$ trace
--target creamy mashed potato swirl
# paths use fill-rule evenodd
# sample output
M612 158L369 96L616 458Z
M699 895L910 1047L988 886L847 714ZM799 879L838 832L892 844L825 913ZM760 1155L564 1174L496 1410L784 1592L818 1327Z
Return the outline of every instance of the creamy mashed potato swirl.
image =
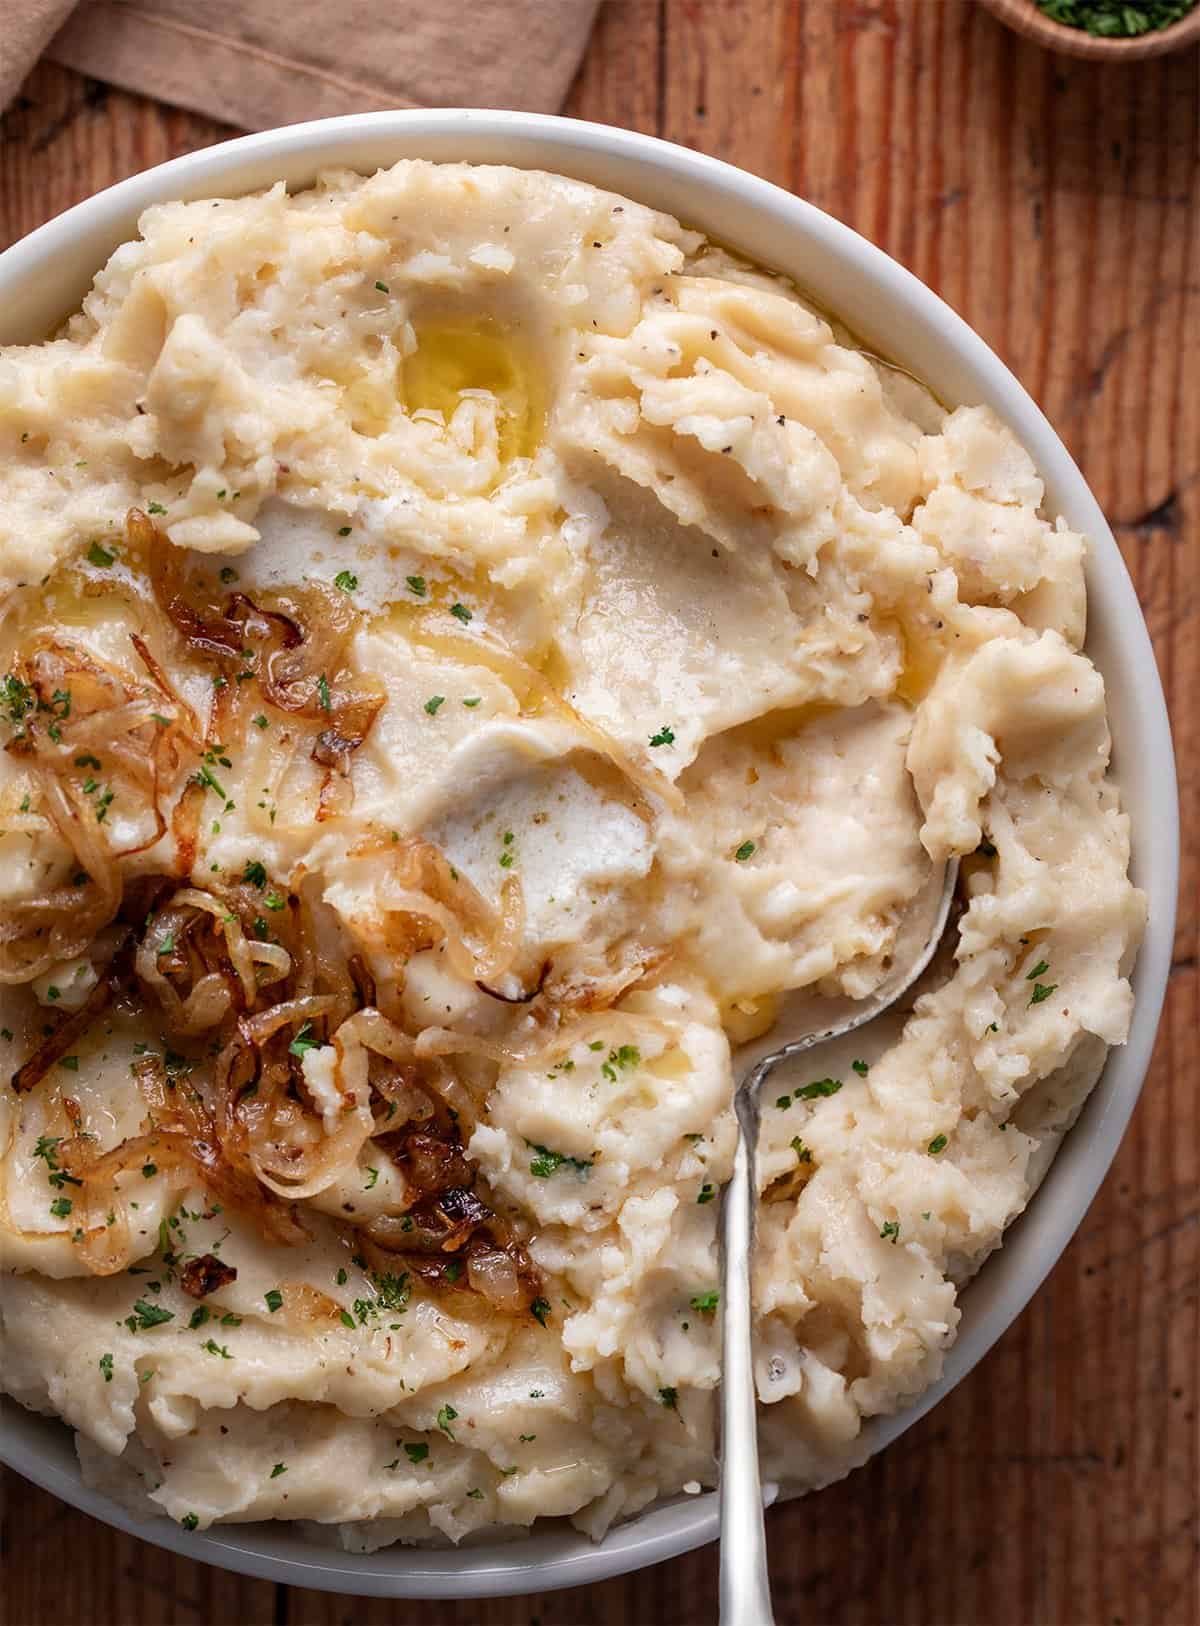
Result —
M963 858L959 930L908 1010L785 1074L764 1111L756 1301L765 1467L792 1488L821 1485L857 1461L864 1419L902 1407L936 1379L959 1320L959 1291L1022 1210L1127 1022L1144 903L1128 881L1129 833L1111 780L1103 682L1084 653L1083 539L1049 514L1030 457L986 408L946 408L808 307L787 282L749 268L661 213L556 175L408 161L369 178L333 172L310 191L152 207L55 339L0 351L0 650L6 671L0 785L3 1377L9 1395L72 1425L88 1481L185 1523L291 1517L329 1525L356 1550L565 1515L595 1536L660 1496L712 1483L719 1352L716 1220L734 1142L732 1049L769 1029L781 997L863 998L885 977L907 909L945 857Z

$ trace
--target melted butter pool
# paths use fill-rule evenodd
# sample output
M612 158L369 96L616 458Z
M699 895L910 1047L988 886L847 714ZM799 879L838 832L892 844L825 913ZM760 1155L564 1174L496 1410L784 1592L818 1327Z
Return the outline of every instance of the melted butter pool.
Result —
M543 437L546 417L545 388L528 347L490 318L473 319L435 319L415 324L417 347L402 363L400 384L405 408L410 414L423 409L440 412L448 423L464 391L477 390L492 393L498 404L498 431L501 462L533 457Z

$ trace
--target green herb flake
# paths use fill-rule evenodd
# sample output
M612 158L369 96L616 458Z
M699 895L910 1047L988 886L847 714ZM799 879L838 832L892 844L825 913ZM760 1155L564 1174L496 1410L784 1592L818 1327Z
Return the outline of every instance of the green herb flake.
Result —
M61 1197L54 1200L50 1205L49 1210L52 1215L58 1218L66 1218L71 1214L73 1207L72 1199Z
M1030 981L1035 981L1047 972L1049 968L1049 964L1044 960L1040 960L1031 971L1026 974L1025 980Z
M356 1324L354 1318L350 1313L343 1309L339 1312L339 1317L343 1325L349 1329L354 1331Z
M547 1318L551 1311L551 1306L548 1300L542 1297L533 1299L529 1309L535 1318L544 1328L547 1324Z
M717 1195L716 1187L710 1183L704 1183L701 1188L696 1199L697 1203L701 1205L711 1202Z
M75 1055L61 1057L58 1065L67 1071L78 1072L79 1068L79 1057Z
M898 1242L900 1231L900 1226L898 1222L894 1221L889 1221L884 1223L880 1233L881 1238L888 1240L894 1245Z
M467 1498L479 1500L483 1499L483 1491L478 1488L471 1488L466 1492Z
M948 1143L948 1137L944 1134L940 1133L929 1142L927 1149L928 1153L935 1156L941 1153L946 1147Z
M89 562L99 568L109 568L115 561L116 555L104 547L97 541L92 541L86 556Z
M386 294L390 293L389 286L381 280L376 280L374 286L376 290Z
M425 597L427 589L425 578L416 575L406 577L406 583L409 589L416 597L421 598Z
M424 704L424 711L431 716L435 716L440 708L444 703L445 697L441 695L432 695Z
M472 612L460 602L457 602L450 607L450 614L455 617L464 624L468 623L473 619Z
M243 881L261 890L267 881L267 870L261 861L253 860L246 863L242 877Z
M195 1512L188 1512L179 1521L182 1528L187 1531L194 1531L198 1526L199 1521L198 1516Z
M439 1409L436 1418L436 1426L453 1441L455 1437L450 1425L458 1416L456 1409L447 1403Z
M100 1371L103 1376L105 1383L111 1382L113 1377L113 1354L110 1352L105 1352L99 1359L98 1365Z
M805 1101L836 1095L843 1086L841 1080L825 1078L800 1087L794 1093L794 1099Z
M322 674L317 679L317 688L318 702L321 709L327 713L331 711L331 698L329 684L326 675Z
M151 1304L139 1298L133 1305L133 1314L125 1319L125 1324L131 1332L147 1330L157 1325L163 1324L174 1319L174 1312L157 1305Z
M210 1318L210 1312L207 1306L199 1305L192 1312L188 1324L188 1330L196 1330L205 1324Z
M214 1356L227 1360L233 1359L226 1346L217 1344L211 1337L200 1346L204 1351Z
M342 570L334 577L334 585L344 593L351 594L358 588L359 582L358 577L352 572L348 570ZM349 534L349 526L338 534Z
M678 1392L675 1387L661 1387L658 1391L658 1397L661 1405L668 1409L677 1410Z
M367 1177L364 1183L364 1189L369 1190L373 1189L377 1183L379 1178L379 1168L368 1166L365 1171Z
M712 1313L718 1308L720 1294L718 1290L713 1289L690 1297L689 1304L692 1309L702 1313Z
M866 1061L859 1059L854 1059L851 1064L852 1070L861 1077L866 1077L869 1072L869 1065Z
M462 702L463 706L472 709L478 706L481 702L481 697L464 698Z
M752 857L756 850L756 843L751 840L746 840L737 848L734 854L734 858L736 862L743 863L747 861Z
M281 1462L277 1462L273 1467L270 1474L270 1479L274 1479L284 1474L287 1470L286 1465Z
M264 1300L270 1313L274 1314L283 1306L283 1293L278 1289L270 1289L264 1295Z
M1058 984L1044 985L1036 982L1029 1003L1030 1007L1037 1005L1050 997L1057 990Z
M403 1448L406 1455L415 1466L428 1458L430 1450L428 1443L416 1443L414 1444L405 1444Z
M653 747L668 746L675 742L675 733L669 725L663 725L649 740L649 745Z
M795 1152L799 1163L811 1163L813 1159L811 1150L805 1144L800 1136L794 1136L789 1144Z
M302 1058L310 1050L318 1047L319 1041L308 1037L312 1029L312 1021L306 1021L302 1025L296 1036L289 1046L289 1053Z

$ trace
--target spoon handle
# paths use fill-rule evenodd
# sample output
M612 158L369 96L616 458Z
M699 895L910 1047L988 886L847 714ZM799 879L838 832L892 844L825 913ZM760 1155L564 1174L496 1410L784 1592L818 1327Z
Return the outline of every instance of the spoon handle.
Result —
M754 1100L737 1102L740 1129L731 1178L724 1191L724 1258L722 1308L723 1348L721 1398L720 1559L719 1597L721 1626L773 1626L765 1538L757 1440L757 1409L752 1353L751 1264L754 1224L754 1166L757 1112Z

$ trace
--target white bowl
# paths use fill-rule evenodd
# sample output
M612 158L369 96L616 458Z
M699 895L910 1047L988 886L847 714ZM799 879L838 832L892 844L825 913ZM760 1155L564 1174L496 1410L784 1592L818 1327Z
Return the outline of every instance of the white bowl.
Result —
M68 211L0 256L0 342L35 342L78 304L109 252L135 234L139 213L153 202L243 193L281 179L298 190L329 166L371 171L404 157L500 163L558 171L662 208L791 277L872 346L918 374L948 403L986 403L1011 425L1045 477L1048 508L1088 537L1089 653L1106 678L1117 774L1132 823L1134 879L1149 895L1149 925L1133 978L1136 1001L1130 1040L1116 1051L1033 1203L964 1295L962 1327L939 1381L905 1412L870 1424L863 1449L880 1450L936 1404L994 1344L1033 1294L1073 1235L1115 1155L1149 1062L1170 963L1178 869L1178 821L1173 754L1166 709L1148 635L1131 581L1100 509L1064 446L1018 381L958 316L902 267L851 230L803 201L721 162L652 138L599 125L521 113L441 109L346 116L253 135L180 158L125 181ZM413 1597L484 1597L593 1582L668 1558L714 1539L718 1522L714 1493L665 1503L612 1530L598 1546L560 1523L525 1540L474 1544L451 1551L393 1548L368 1556L345 1555L281 1524L226 1525L190 1535L168 1520L139 1520L83 1485L66 1427L8 1407L2 1453L10 1466L79 1508L158 1545L247 1574L350 1594Z

